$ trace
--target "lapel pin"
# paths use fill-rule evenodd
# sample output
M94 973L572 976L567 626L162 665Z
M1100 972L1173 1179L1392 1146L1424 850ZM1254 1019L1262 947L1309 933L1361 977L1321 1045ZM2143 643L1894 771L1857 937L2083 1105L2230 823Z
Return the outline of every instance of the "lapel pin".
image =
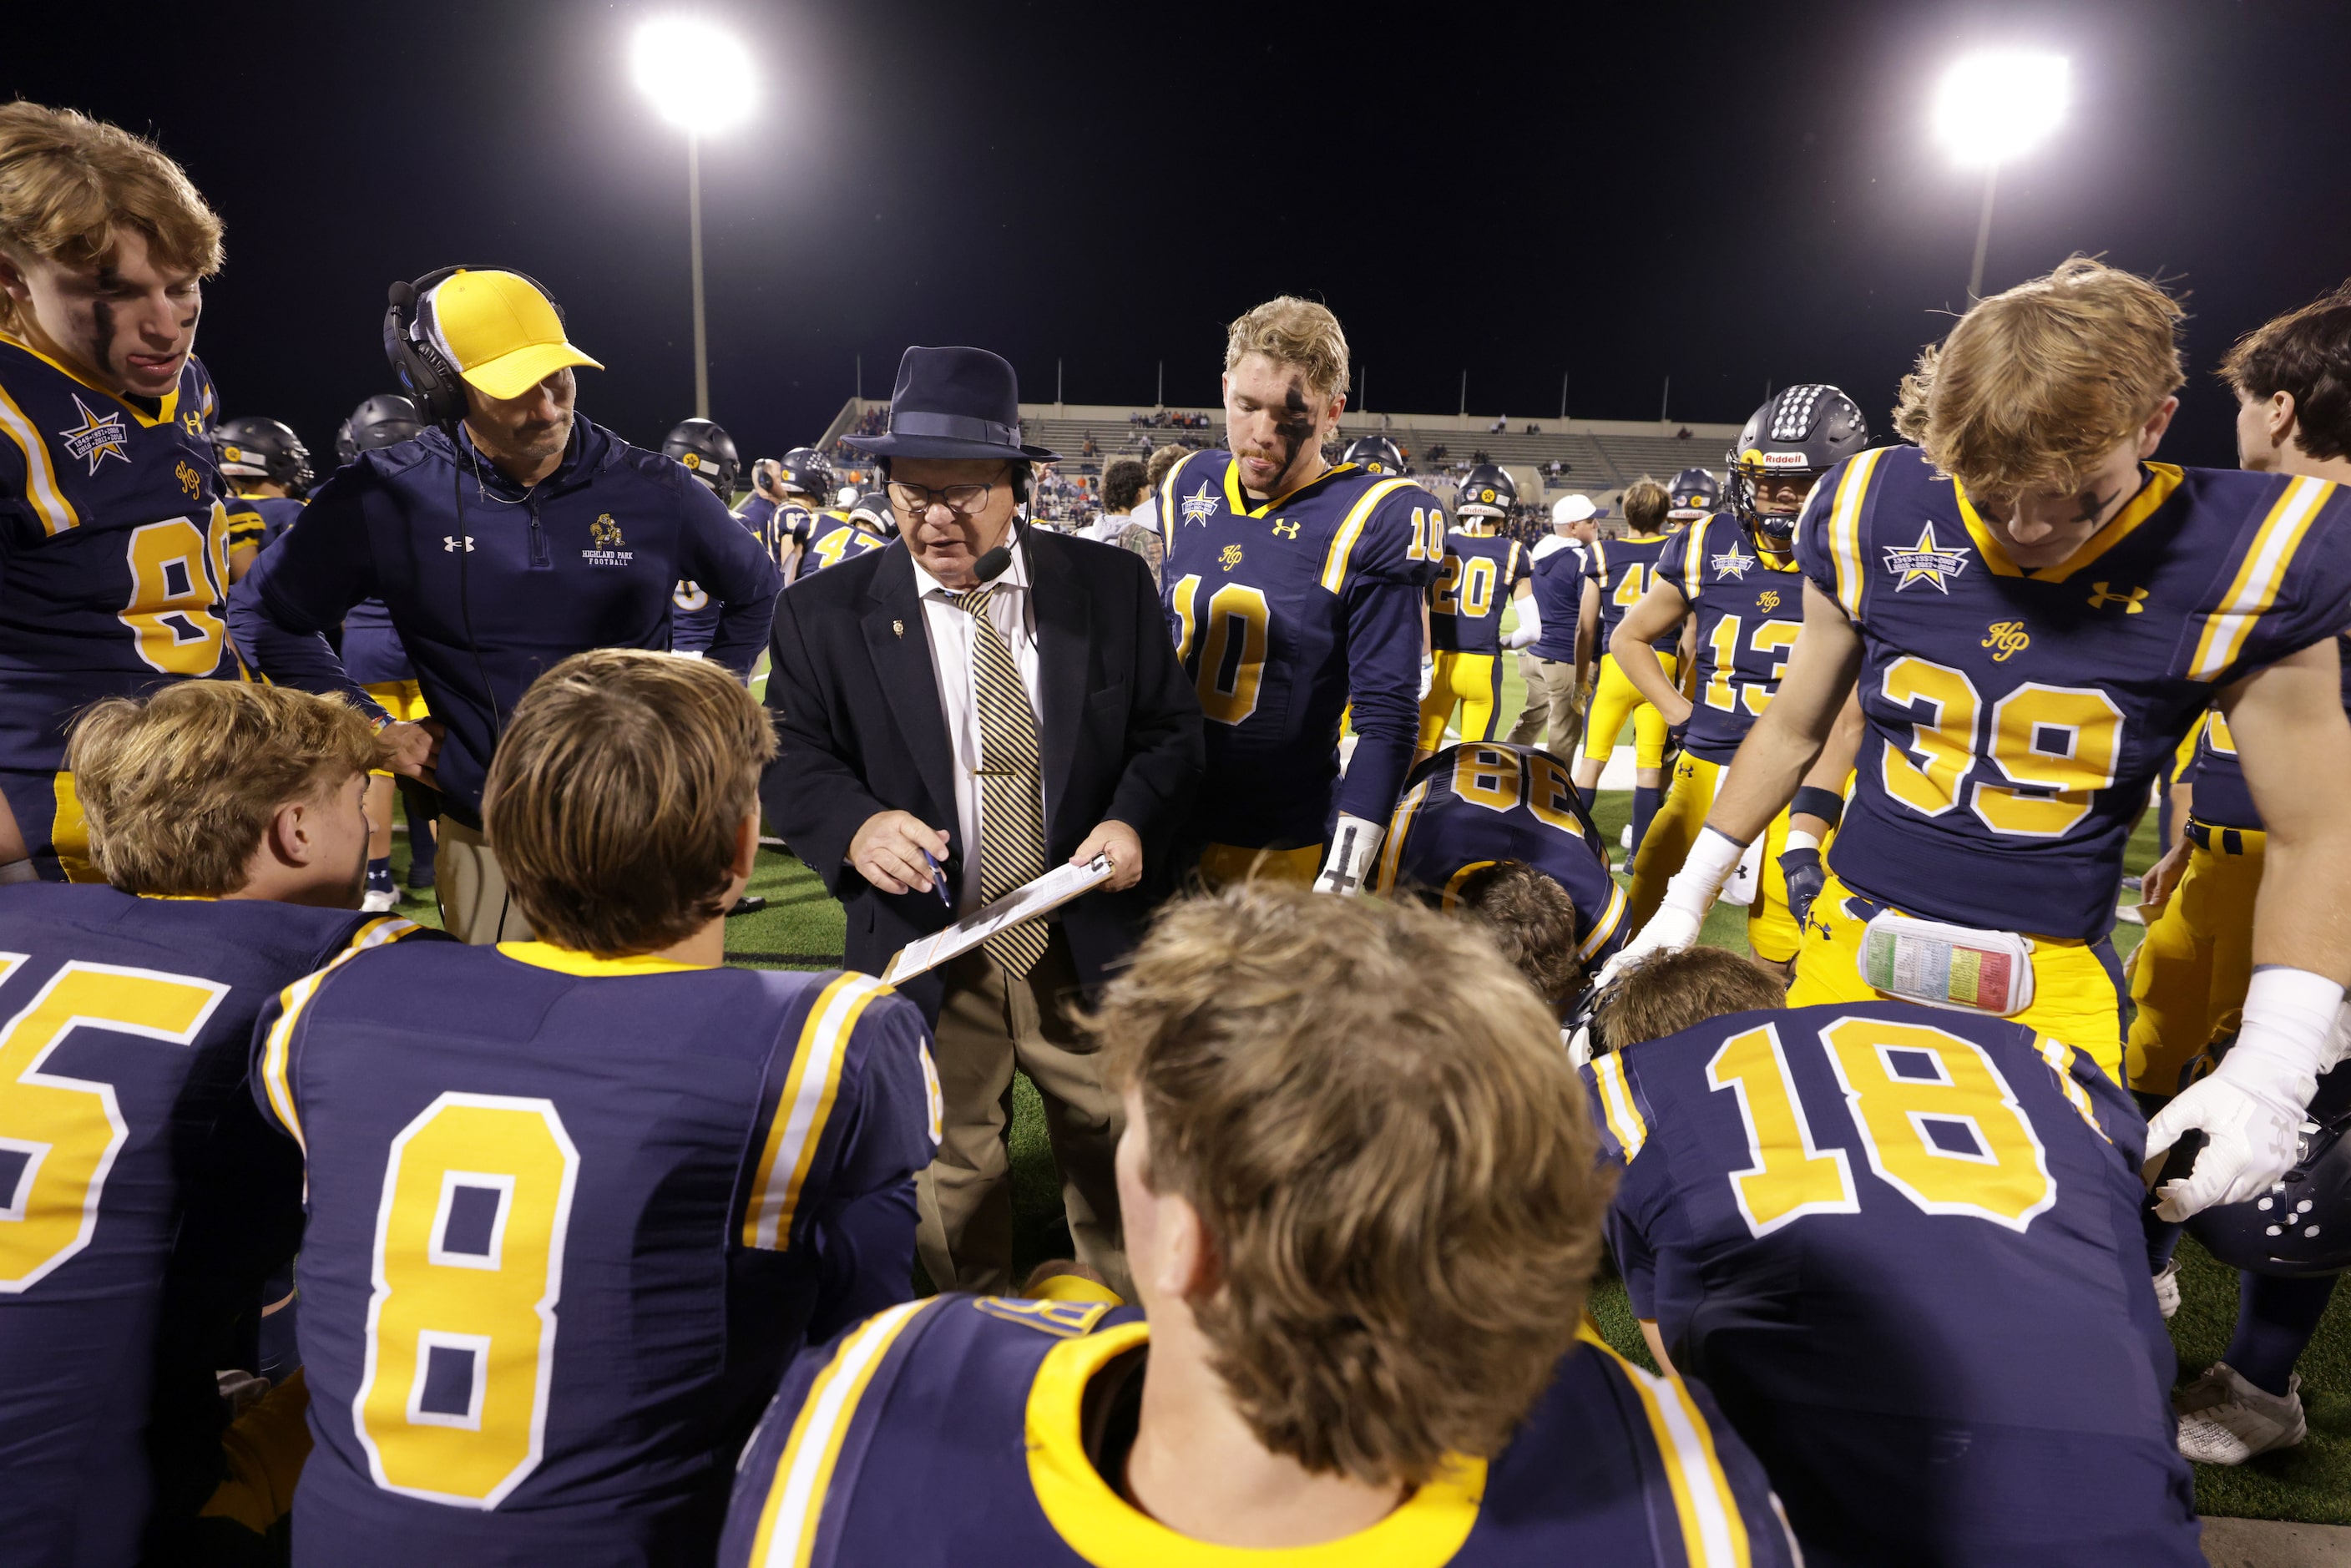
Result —
M893 635L903 637L904 630L904 622L900 620L893 620Z

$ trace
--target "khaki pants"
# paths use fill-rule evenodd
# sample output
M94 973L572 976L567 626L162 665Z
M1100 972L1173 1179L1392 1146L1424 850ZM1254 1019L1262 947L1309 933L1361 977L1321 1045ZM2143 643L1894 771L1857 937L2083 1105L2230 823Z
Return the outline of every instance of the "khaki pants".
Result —
M1094 1048L1071 1024L1078 986L1064 935L1056 925L1047 950L1026 977L1013 980L981 949L951 961L935 1036L935 1060L944 1103L943 1139L934 1162L918 1178L917 1255L936 1288L999 1294L1013 1289L1010 1171L1007 1139L1015 1062L1040 1089L1077 1260L1097 1270L1124 1298L1134 1294L1120 1239L1113 1156L1124 1120L1120 1102L1103 1084Z
M1508 738L1513 745L1534 745L1548 727L1549 737L1543 747L1557 757L1569 758L1583 737L1584 716L1576 701L1573 662L1541 659L1522 651L1519 655L1519 669L1527 687L1527 702Z
M528 920L512 899L496 857L482 833L445 815L439 819L437 839L439 857L435 890L445 931L472 946L533 938Z

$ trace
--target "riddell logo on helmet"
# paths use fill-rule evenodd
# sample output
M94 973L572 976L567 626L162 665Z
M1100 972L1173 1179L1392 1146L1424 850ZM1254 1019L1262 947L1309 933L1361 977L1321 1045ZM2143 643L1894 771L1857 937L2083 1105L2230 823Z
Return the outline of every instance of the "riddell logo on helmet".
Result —
M1795 452L1771 452L1761 455L1762 465L1768 469L1800 469L1809 466L1809 458L1805 454Z

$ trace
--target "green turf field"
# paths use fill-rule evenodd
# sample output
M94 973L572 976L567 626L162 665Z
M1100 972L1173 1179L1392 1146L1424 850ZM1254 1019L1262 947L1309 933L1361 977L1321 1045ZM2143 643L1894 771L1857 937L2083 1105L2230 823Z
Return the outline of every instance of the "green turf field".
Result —
M2233 1469L2197 1466L2198 1506L2206 1514L2351 1525L2351 1293L2339 1293L2300 1367L2310 1432L2304 1446ZM729 921L729 961L757 967L823 968L839 963L844 936L843 913L809 870L786 852L763 849L751 891L768 899L767 909ZM1068 1234L1060 1214L1059 1180L1048 1145L1040 1099L1026 1076L1017 1077L1010 1143L1016 1218L1016 1275L1047 1258L1068 1255ZM2192 1239L2180 1245L2182 1308L2171 1326L2184 1376L2191 1376L2220 1354L2229 1340L2236 1312L2237 1272L2213 1261ZM1596 1282L1590 1304L1606 1339L1622 1353L1652 1368L1621 1284L1611 1272ZM1615 844L1631 814L1629 792L1603 792L1593 813L1618 863L1625 859ZM1725 906L1709 917L1703 940L1744 953L1744 912ZM2126 865L2135 874L2156 858L2155 822L2151 812L2131 841ZM1514 658L1505 678L1504 730L1524 703ZM2140 940L2140 927L2125 922L2115 929L2116 946L2126 956ZM403 904L402 913L437 925L437 914L430 902ZM395 838L395 872L405 886L406 842Z

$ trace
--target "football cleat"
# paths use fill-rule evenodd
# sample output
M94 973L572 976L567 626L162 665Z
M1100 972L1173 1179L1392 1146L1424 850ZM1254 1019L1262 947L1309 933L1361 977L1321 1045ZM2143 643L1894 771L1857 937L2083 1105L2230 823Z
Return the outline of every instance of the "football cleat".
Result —
M2301 1444L2306 1436L2305 1414L2299 1395L2300 1376L2293 1375L2284 1396L2273 1395L2252 1385L2224 1362L2216 1362L2195 1380L2174 1394L2174 1406L2179 1418L2177 1444L2183 1456L2197 1463L2234 1466L2267 1452Z
M366 913L386 913L394 909L398 902L398 895L395 890L388 888L371 888L364 894L360 911Z
M2161 1316L2167 1320L2173 1318L2179 1310L2181 1300L2176 1260L2167 1262L2163 1270L2152 1277L2153 1289Z

